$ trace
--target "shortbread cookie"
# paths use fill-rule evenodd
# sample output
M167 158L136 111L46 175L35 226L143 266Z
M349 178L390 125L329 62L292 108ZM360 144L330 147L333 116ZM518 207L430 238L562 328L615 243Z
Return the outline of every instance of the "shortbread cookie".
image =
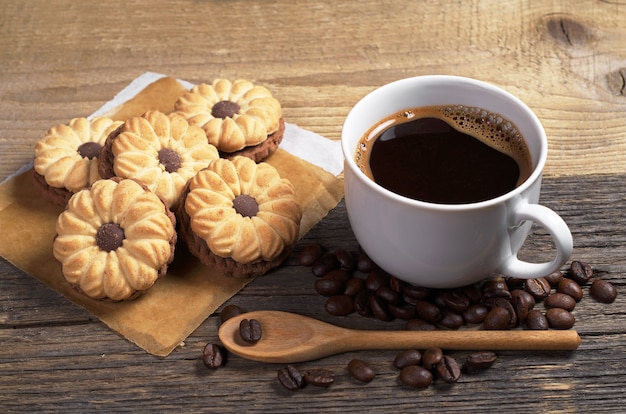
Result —
M216 160L190 180L186 189L183 193L177 214L180 222L179 231L181 239L185 241L191 253L198 257L202 263L219 269L227 275L240 278L260 275L281 264L290 252L298 237L302 212L295 195L295 189L288 179L281 178L274 167L264 162L258 164L246 157L235 157L231 160L225 159Z
M209 84L201 84L194 87L187 93L178 99L175 105L175 110L186 118L191 124L200 126L205 130L209 142L217 147L222 157L229 158L239 155L248 157L258 162L265 158L275 151L282 139L284 132L284 121L281 116L281 105L265 87L255 85L251 82L246 80L237 80L233 82L225 79L218 79Z

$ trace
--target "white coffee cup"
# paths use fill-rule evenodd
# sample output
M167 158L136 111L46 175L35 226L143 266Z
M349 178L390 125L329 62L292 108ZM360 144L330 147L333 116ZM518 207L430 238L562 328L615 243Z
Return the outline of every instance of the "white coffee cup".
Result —
M545 276L559 269L569 258L573 249L572 235L563 219L547 207L538 204L543 170L547 155L548 144L544 129L535 114L520 99L497 87L477 80L454 76L433 75L404 79L382 86L362 98L350 111L343 126L341 142L345 160L345 199L349 220L355 235L363 250L382 268L391 274L407 282L424 287L447 288L469 285L496 274L526 279ZM533 171L529 178L519 186L506 194L486 201L466 204L438 204L420 201L398 195L380 186L362 172L354 160L355 150L359 141L370 128L385 118L403 110L423 106L456 104L477 107L502 115L516 125L526 141L532 157ZM517 259L517 254L526 239L533 222L541 226L551 235L555 248L554 260L543 263L531 263Z

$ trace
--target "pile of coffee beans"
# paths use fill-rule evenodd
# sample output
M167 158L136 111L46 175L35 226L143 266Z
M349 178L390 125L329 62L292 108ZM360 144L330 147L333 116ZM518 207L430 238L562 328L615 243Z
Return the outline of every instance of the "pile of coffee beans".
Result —
M432 384L436 378L450 384L458 382L463 371L469 374L475 374L488 368L496 361L497 357L495 353L488 351L475 352L467 355L464 365L460 365L454 357L444 354L443 350L439 348L431 348L426 350L422 353L418 350L406 350L399 353L394 360L394 366L400 370L399 378L402 383L409 386L417 388L426 388Z
M300 251L298 258L300 265L310 266L316 279L314 285L316 292L327 298L324 306L327 313L337 316L346 316L353 313L386 321L397 319L406 320L406 330L458 329L466 325L479 325L486 330L498 330L519 328L532 329L571 329L576 321L572 312L583 296L583 286L591 285L589 295L602 303L612 303L618 292L610 282L598 278L590 265L580 261L572 261L568 270L555 272L544 277L526 280L513 278L502 275L494 275L483 282L456 289L432 289L411 285L383 271L364 252L352 253L340 248L330 253L318 244L309 244ZM543 311L535 306L541 301L544 306Z
M295 391L303 387L307 384L317 386L328 387L334 383L335 375L333 371L323 368L307 369L303 375L294 365L289 364L278 370L277 375L279 381L282 386L291 391ZM357 359L352 359L348 365L347 369L349 374L358 381L366 383L372 381L377 373L364 361Z
M311 385L321 387L328 387L334 383L335 375L333 371L322 368L309 369L303 374L293 365L289 364L277 371L277 376L279 381L282 386L291 391L295 391L307 385Z
M310 267L315 278L314 290L326 298L324 307L327 313L337 316L346 316L353 313L385 321L397 319L406 320L405 329L412 330L458 329L464 326L477 325L486 330L521 329L539 330L550 329L571 329L576 322L572 312L584 296L583 288L588 287L589 296L602 303L611 303L616 299L617 290L610 282L600 278L589 264L576 260L571 262L568 269L535 279L523 280L496 274L480 283L456 289L432 289L411 285L383 271L363 252L352 252L342 249L328 251L318 244L309 244L301 249L297 257L300 265ZM489 368L497 359L496 353L488 351L473 352L467 355L462 365L440 348L431 348L422 352L418 350L404 350L396 355L393 364L399 371L398 379L402 384L417 388L426 388L438 379L447 383L458 382L462 373L473 374ZM335 382L335 372L324 368L307 369L303 374L293 365L286 365L277 371L278 382L288 390L295 391L307 385L328 387ZM376 372L368 363L360 359L352 359L347 365L347 373L357 382L370 383L376 376ZM226 352L219 344L207 343L203 350L202 361L208 368L217 369L226 361ZM255 319L243 319L239 331L242 339L253 344L262 337L262 326ZM236 305L226 305L220 313L220 323L245 312ZM539 302L543 304L543 309L538 307Z
M427 388L437 379L450 384L458 382L462 372L473 374L486 370L496 361L497 357L495 353L487 351L475 352L467 355L463 365L459 364L455 358L444 353L441 348L429 348L422 353L418 350L406 350L401 352L395 357L393 364L399 371L398 379L402 384L416 388ZM285 366L278 370L277 375L280 384L288 390L295 391L308 384L318 386L328 387L334 382L335 376L334 372L324 368L310 369L303 374L292 364ZM364 383L370 383L376 376L376 372L368 363L360 359L352 359L347 366L347 372L354 380Z

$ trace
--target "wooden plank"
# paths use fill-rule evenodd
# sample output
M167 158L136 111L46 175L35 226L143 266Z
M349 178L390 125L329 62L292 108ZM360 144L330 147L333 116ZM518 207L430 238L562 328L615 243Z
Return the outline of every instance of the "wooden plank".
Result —
M152 70L194 82L209 81L216 77L247 78L268 86L283 103L285 119L333 139L339 139L344 117L359 98L379 85L401 78L425 74L450 74L474 77L502 86L530 105L544 123L551 143L550 160L546 168L549 174L593 174L626 172L626 153L622 117L624 101L624 34L622 28L624 5L618 2L558 1L520 1L504 5L499 0L463 1L450 8L437 2L420 2L419 7L408 7L405 1L366 1L337 3L329 0L261 2L204 2L170 1L146 7L139 3L109 2L106 8L68 1L53 4L40 0L27 3L4 2L3 14L0 81L3 98L0 102L0 125L2 129L0 180L31 159L34 144L48 128L77 116L89 115L142 72ZM207 20L232 22L226 30L219 24L207 24ZM169 27L167 38L161 38L165 27Z
M520 97L536 112L547 130L550 147L542 200L566 219L575 237L575 259L588 261L620 290L614 305L598 304L587 295L574 311L583 342L575 353L534 353L502 352L493 368L477 376L465 376L452 387L439 383L422 391L400 385L392 363L393 351L349 353L298 365L300 369L323 366L337 372L336 383L329 389L306 388L293 394L276 382L276 366L231 358L217 371L206 370L199 359L205 343L217 340L218 317L212 315L169 358L154 358L116 334L86 312L0 258L0 411L73 411L294 412L310 413L329 412L622 412L626 373L626 239L625 226L626 135L624 131L625 5L619 1L589 2L585 0L530 1L470 0L459 2L421 2L416 6L400 0L347 2L294 0L229 2L174 0L149 5L135 1L85 2L36 0L21 2L8 0L0 6L0 181L31 160L34 144L50 126L92 113L142 72L152 70L194 82L209 81L216 77L247 78L269 87L282 102L286 120L335 140L340 138L343 119L357 100L376 87L399 78L424 74L451 74L475 77L499 85ZM250 310L265 308L300 312L348 327L387 329L401 327L400 321L388 323L357 317L336 318L323 312L324 299L314 292L311 271L297 266L295 253L284 268L256 280L230 301ZM342 203L301 242L316 241L327 247L357 249ZM358 384L346 375L347 361L356 357L369 361L379 374L370 384ZM521 256L542 261L550 256L550 238L537 227Z
M0 308L3 319L0 328L0 405L6 410L96 410L118 411L134 407L149 410L201 411L218 410L225 413L246 411L301 412L379 411L392 409L398 412L413 411L417 405L424 412L440 410L466 412L501 410L540 412L551 410L563 412L620 410L626 373L626 360L623 350L626 345L625 280L624 251L626 244L624 232L608 231L607 217L613 218L612 229L621 228L626 200L613 190L626 176L581 176L544 179L544 203L562 214L575 231L576 247L574 258L587 261L603 271L602 277L616 284L621 294L613 305L600 304L586 295L574 312L583 342L576 352L500 352L497 363L486 372L474 376L464 375L457 385L445 385L439 382L425 390L415 390L399 384L397 370L391 365L396 351L371 351L353 352L297 365L302 370L318 367L328 368L336 372L336 383L327 390L309 386L295 393L283 389L276 379L277 365L252 362L231 355L223 367L214 371L204 368L200 359L203 345L217 341L218 315L212 316L167 358L157 358L147 354L33 279L3 262L0 283ZM308 269L297 265L297 250L282 269L257 279L229 301L247 310L278 309L302 313L344 326L366 329L401 329L403 321L383 322L354 315L342 318L328 315L323 309L324 299L313 290L314 277ZM358 249L348 225L345 208L342 202L300 242L299 248L310 242L320 242L329 249L339 248ZM350 378L346 371L347 363L353 358L365 359L377 370L377 376L371 384L360 384ZM533 232L527 251L530 257L540 257L545 235L538 230ZM451 352L460 362L467 352Z

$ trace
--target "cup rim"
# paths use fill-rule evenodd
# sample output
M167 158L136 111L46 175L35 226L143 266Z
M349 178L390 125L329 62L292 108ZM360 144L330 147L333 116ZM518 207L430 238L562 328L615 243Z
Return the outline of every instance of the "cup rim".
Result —
M490 207L516 197L523 193L537 181L541 178L547 157L548 144L544 128L536 114L521 100L509 92L497 86L474 78L452 75L422 75L394 81L381 86L373 90L364 96L351 108L342 126L341 145L344 158L344 165L359 179L372 190L383 194L387 197L399 202L424 208L441 211L455 211L479 209ZM534 165L532 173L523 183L512 190L500 196L483 201L460 204L447 204L428 202L414 199L394 193L378 184L363 173L354 160L354 154L355 148L349 148L348 141L344 135L346 127L366 100L374 99L378 95L389 89L418 81L445 82L459 82L475 85L493 92L511 101L523 110L537 127L541 144L538 160L532 160Z

